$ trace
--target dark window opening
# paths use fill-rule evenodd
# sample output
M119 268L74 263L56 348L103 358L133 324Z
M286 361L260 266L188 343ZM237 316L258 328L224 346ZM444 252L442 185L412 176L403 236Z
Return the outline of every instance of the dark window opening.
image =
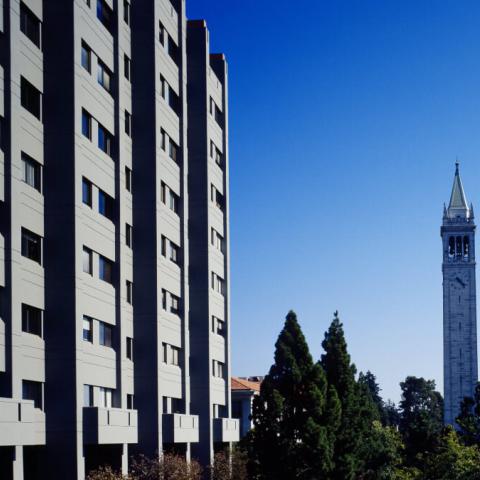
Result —
M42 244L41 246L42 241L40 236L22 227L21 234L21 252L23 256L41 264L41 258Z
M100 21L110 33L112 33L113 17L113 11L104 0L97 0L97 17Z
M22 331L28 333L42 337L42 310L32 306L24 304L22 304Z
M33 115L40 120L41 118L41 92L23 77L21 77L21 105Z
M41 382L32 381L28 380L22 380L22 398L25 400L33 400L35 408L43 409L43 386Z
M41 48L41 22L31 10L22 2L20 4L20 30L39 48Z

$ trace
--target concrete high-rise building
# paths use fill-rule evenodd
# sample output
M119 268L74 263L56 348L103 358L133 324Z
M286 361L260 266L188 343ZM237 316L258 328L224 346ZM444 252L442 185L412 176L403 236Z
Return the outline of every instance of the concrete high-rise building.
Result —
M461 180L457 162L449 206L444 208L443 223L441 229L443 252L443 318L444 342L444 422L453 425L459 412L461 402L465 396L472 396L478 379L477 354L476 300L475 228L473 207L468 205Z
M229 176L228 137L228 74L226 61L222 54L210 54L208 30L204 21L189 21L187 26L188 92L189 212L190 272L189 276L190 296L190 361L192 404L192 411L200 416L199 443L192 445L193 454L205 464L210 463L216 448L239 437L239 422L231 419L230 370L230 356L229 265L230 261L229 240L229 209L228 180Z
M166 450L211 461L214 442L223 447L238 439L239 423L230 416L229 361L229 325L227 76L224 57L211 56L206 76L196 67L199 58L187 48L189 41L184 0L0 0L0 347L0 475L2 479L84 479L89 470L105 462L126 472L130 455L141 452L151 456ZM209 103L205 101L203 122L197 119L198 96L214 99L214 116L222 122L214 132L206 114ZM214 156L200 155L189 138L209 138L217 145ZM219 204L223 210L210 214ZM208 175L198 174L203 167Z

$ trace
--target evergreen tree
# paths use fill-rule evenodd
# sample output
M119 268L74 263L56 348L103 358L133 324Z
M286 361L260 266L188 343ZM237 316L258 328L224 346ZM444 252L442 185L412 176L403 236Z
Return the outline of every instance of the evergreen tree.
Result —
M449 426L439 440L438 444L432 453L427 454L423 460L423 478L439 480L480 480L480 451L477 445L469 446L462 445L457 434L451 426Z
M402 391L402 399L400 403L400 420L399 429L403 436L406 448L407 462L411 465L418 463L416 457L420 454L433 451L443 427L443 400L439 392L435 391L435 381L409 376L404 382L400 383Z
M334 450L334 459L335 467L333 478L340 478L344 480L350 480L359 476L366 469L366 459L373 437L373 421L379 418L378 412L365 385L357 383L355 379L356 369L354 365L350 363L350 357L347 350L347 346L342 325L338 316L338 312L335 312L333 321L325 335L322 345L325 351L321 358L321 364L324 368L329 386L336 390L341 406L341 415L340 424L336 434Z
M480 383L477 383L474 394L474 397L465 397L461 404L460 413L456 420L457 423L460 427L460 432L463 442L467 445L471 445L475 444L480 445Z
M400 422L400 413L395 403L389 400L384 404L384 415L385 415L384 419L385 421L384 425L394 427L398 427Z
M374 404L376 405L381 422L383 426L389 425L386 411L384 402L380 395L381 390L376 380L375 376L372 372L368 371L366 373L360 372L358 382L361 385L366 389L370 396Z
M335 397L327 398L328 389L325 375L320 365L314 364L305 339L297 320L295 313L291 311L287 316L284 327L276 343L275 362L262 383L260 393L254 400L252 416L254 427L247 441L249 453L249 468L253 478L265 480L292 479L311 480L324 479L332 468L332 456L331 433L328 427L330 414L334 414L339 405L335 403Z

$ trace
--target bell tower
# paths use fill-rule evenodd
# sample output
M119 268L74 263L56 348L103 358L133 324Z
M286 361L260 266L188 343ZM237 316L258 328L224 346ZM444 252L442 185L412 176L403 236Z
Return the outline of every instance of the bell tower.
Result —
M452 191L448 208L444 206L443 221L441 231L443 250L443 327L444 349L444 420L446 424L455 424L455 419L459 412L461 402L465 396L472 396L478 379L477 352L476 314L475 229L473 206L468 206L459 172L459 165L457 161Z

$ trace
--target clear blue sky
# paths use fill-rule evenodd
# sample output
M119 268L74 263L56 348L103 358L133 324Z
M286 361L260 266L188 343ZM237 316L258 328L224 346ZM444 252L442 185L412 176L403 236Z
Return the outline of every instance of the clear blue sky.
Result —
M480 1L354 0L187 0L188 17L207 19L213 50L225 52L229 61L230 95L232 362L234 375L266 374L272 362L274 344L289 308L296 311L314 357L320 356L323 336L337 308L344 324L350 352L359 370L370 370L376 374L386 398L399 399L399 383L407 374L434 378L442 391L442 296L440 227L443 202L448 201L453 178L455 157L459 157L467 198L480 210Z

